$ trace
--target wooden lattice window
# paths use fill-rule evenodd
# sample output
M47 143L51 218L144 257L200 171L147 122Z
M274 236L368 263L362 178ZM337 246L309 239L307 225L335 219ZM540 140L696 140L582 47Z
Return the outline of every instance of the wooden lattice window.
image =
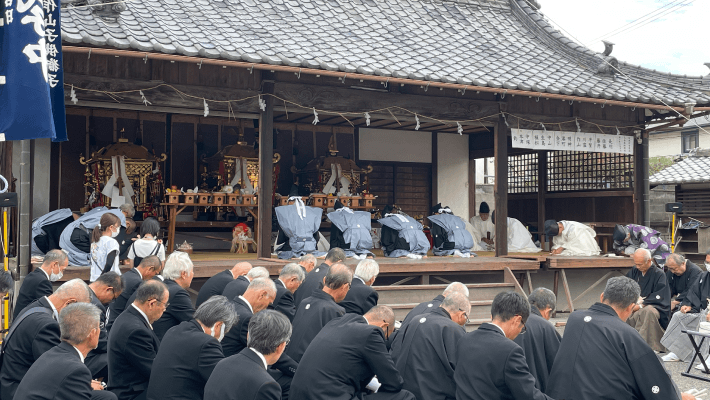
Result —
M537 153L508 156L508 193L536 193L538 184L538 157Z
M553 151L548 153L548 192L591 190L628 189L633 188L633 156L624 154L564 151Z

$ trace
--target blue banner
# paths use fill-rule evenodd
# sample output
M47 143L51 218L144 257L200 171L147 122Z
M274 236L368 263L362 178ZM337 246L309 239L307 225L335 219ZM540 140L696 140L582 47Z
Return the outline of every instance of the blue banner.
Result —
M16 140L46 138L51 138L55 141L67 141L64 101L63 75L61 45L60 0L0 0L2 4L0 19L0 140Z

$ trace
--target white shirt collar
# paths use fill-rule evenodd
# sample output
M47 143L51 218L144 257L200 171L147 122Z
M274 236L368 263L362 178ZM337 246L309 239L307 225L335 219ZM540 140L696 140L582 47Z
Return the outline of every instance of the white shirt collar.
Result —
M145 319L152 331L152 328L153 330L152 324L150 324L149 320L146 314L138 307L137 307L135 303L130 304L137 310L139 311L139 312Z
M285 289L286 286L284 282L279 278L278 279L282 284L284 287Z
M51 307L53 312L53 316L56 321L58 321L58 312L56 308L53 303L49 300L48 296L44 296L44 297L47 301Z
M164 283L165 279L162 275L159 274L154 276L156 277L162 281L163 281Z
M50 279L50 277L48 273L42 268L40 267L39 269L45 274L48 280Z
M266 360L263 354L251 347L249 349L253 351L253 352L257 354L264 364L264 368L267 369L268 369L267 361Z
M499 326L496 324L492 322L490 324L498 328L503 334L503 335L507 337L504 330Z
M142 280L143 278L143 277L140 271L136 268L133 269L138 273L141 278Z
M360 277L359 276L355 276L355 278L359 279L362 283L366 285L365 281Z
M242 300L247 304L250 309L250 310L253 314L253 308L249 301L241 295L237 297Z
M83 363L84 363L85 358L84 356L79 349L72 345L73 348L77 351L80 356L82 364Z

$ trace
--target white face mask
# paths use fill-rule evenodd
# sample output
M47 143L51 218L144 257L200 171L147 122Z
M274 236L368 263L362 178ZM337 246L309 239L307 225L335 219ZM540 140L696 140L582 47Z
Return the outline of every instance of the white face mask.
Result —
M63 277L63 273L60 267L59 271L60 272L56 274L53 272L50 273L49 279L51 282L55 282L59 280Z
M116 238L118 236L120 229L121 228L119 228L114 231L112 231L112 238Z
M215 328L216 324L211 328L212 334L213 338L214 337L220 342L222 341L225 335L224 328L224 324L221 325L220 332L219 336L216 335L216 331Z
M710 271L710 264L709 262L705 262L704 264L706 268L706 270Z

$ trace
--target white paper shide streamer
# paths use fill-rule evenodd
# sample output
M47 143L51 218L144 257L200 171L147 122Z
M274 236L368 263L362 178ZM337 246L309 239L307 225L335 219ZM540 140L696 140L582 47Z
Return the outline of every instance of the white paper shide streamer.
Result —
M315 108L313 108L314 118L314 119L312 123L313 125L317 125L317 124L319 121L318 114Z
M209 114L209 108L207 103L205 99L203 99L204 111L204 117L207 117Z
M370 118L371 120L370 114L366 112L364 115L365 115L366 121L366 126L370 126L370 121L371 123Z
M77 99L75 90L73 85L72 85L70 93L71 100L73 104L77 104L78 103L78 99ZM142 95L142 92L141 93Z
M152 103L148 101L143 92L141 91L139 91L139 93L141 97L142 102L147 106L150 104L152 105Z

